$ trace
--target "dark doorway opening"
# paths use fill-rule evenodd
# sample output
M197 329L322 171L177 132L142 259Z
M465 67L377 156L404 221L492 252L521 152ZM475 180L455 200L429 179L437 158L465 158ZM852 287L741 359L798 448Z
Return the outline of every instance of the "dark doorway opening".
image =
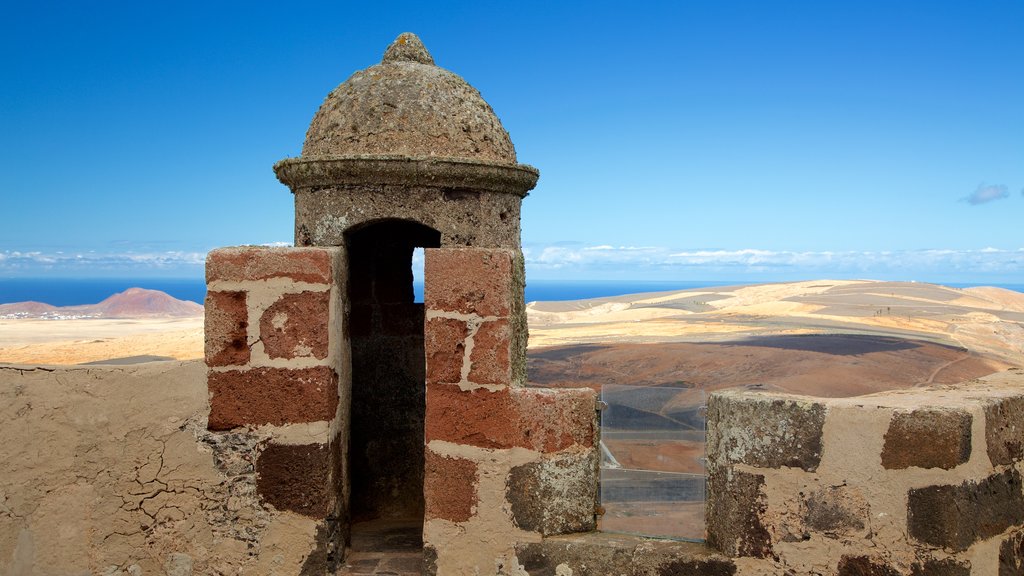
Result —
M424 305L415 302L412 263L414 248L440 247L440 232L419 223L401 220L384 220L363 226L347 233L349 324L352 376L348 469L349 509L352 525L352 543L358 542L360 524L379 530L382 523L418 527L421 534L424 508L423 493L425 398Z

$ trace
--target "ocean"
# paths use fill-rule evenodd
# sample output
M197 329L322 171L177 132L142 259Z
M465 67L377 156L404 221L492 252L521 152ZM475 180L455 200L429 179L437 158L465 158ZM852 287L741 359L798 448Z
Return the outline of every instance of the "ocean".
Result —
M58 306L65 306L97 303L113 294L135 287L164 291L177 299L194 301L201 304L204 300L206 289L204 280L192 278L183 279L153 278L88 278L84 279L64 278L51 279L25 278L6 279L0 278L0 303L18 302L32 300ZM525 292L526 301L549 301L586 299L636 293L678 290L756 283L751 281L632 281L626 280L604 281L572 281L534 280L528 282ZM962 288L980 285L991 285L1024 293L1024 284L993 284L947 283L948 286ZM414 283L417 300L422 301L423 283Z

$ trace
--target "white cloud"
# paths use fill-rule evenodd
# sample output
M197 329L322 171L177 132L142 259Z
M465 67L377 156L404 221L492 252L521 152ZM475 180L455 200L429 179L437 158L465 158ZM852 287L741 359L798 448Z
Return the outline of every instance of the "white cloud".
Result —
M795 276L846 276L863 277L904 276L908 274L940 276L968 276L973 273L998 273L1019 277L1024 266L1024 249L1004 249L989 247L978 249L951 249L863 251L783 251L752 248L732 250L712 249L677 250L661 247L645 247L641 249L602 245L590 247L536 246L524 250L528 270L535 273L550 271L571 272L582 278L598 274L618 272L627 273L637 278L703 275L705 279L715 276L728 279L767 273Z
M1009 195L1008 187L1005 185L992 185L980 184L972 194L963 199L972 205L977 205L1001 199L1007 198Z
M191 270L204 266L206 256L206 252L171 251L155 252L73 252L11 251L0 251L0 272L20 273L43 272L77 272L85 274L96 272L127 272L150 270Z

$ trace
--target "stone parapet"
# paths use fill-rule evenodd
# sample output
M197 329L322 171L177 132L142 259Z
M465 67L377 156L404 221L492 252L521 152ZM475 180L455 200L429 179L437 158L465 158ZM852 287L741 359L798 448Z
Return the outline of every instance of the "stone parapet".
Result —
M594 530L598 480L597 395L590 389L548 390L525 388L525 323L523 304L522 256L517 250L472 248L427 249L425 262L426 442L424 542L429 570L441 574L508 573L521 563L516 557L515 542L541 542L545 536Z
M742 390L713 393L708 402L707 466L708 474L707 527L709 545L736 559L740 574L880 574L898 576L1020 573L1024 524L1024 489L1022 455L1024 425L1019 417L1024 400L1024 371L1013 370L960 385L903 390L852 398L824 399Z

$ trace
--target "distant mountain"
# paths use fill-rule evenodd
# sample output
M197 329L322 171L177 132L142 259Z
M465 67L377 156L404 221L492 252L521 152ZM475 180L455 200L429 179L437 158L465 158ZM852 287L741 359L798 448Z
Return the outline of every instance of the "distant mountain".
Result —
M24 302L5 304L0 304L0 318L8 319L15 318L70 319L79 318L143 318L166 317L191 317L203 315L203 306L190 301L179 300L161 291L138 288L129 288L123 292L110 296L98 304L59 307L37 302Z

